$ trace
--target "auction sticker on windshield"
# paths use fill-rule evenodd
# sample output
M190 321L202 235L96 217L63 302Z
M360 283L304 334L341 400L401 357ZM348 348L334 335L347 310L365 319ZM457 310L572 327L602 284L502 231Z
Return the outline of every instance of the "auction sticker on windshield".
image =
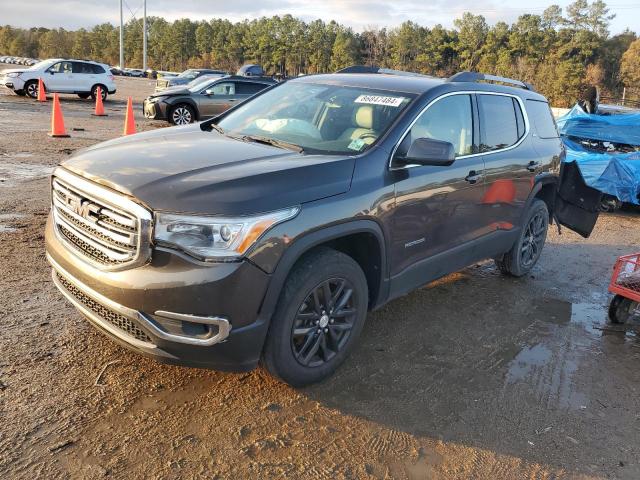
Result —
M374 95L361 95L355 99L355 103L371 104L389 106L396 107L400 106L405 99L405 97L394 97Z

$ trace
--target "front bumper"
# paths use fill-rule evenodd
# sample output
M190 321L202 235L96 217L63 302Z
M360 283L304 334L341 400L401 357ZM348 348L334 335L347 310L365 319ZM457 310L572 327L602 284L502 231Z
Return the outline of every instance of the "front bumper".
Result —
M7 88L14 90L19 90L23 89L25 82L19 77L10 77L4 76L0 78L0 86L4 86Z
M47 258L52 266L54 283L68 300L98 329L123 346L166 363L223 370L244 371L256 367L269 324L258 319L258 314L270 277L248 262L204 266L195 263L175 252L156 250L150 264L120 272L99 271L68 250L58 241L50 218L46 230Z
M156 120L167 120L167 105L163 102L149 102L146 98L143 102L143 113L146 118Z

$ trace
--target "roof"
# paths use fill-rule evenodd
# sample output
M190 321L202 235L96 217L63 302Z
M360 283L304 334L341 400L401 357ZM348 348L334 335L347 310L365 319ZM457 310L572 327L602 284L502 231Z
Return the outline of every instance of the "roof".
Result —
M417 75L411 76L382 73L336 73L330 74L310 75L296 78L288 81L315 83L322 83L334 85L359 87L420 95L436 87L449 87L447 91L481 91L507 93L525 98L540 100L546 100L543 96L532 90L491 83L468 81L453 81L441 78Z
M343 74L337 73L333 74L310 75L289 80L295 82L322 83L345 86L362 87L383 90L393 91L416 94L421 94L436 86L444 84L444 80L439 78L423 76L403 76L387 74L374 73L347 73Z

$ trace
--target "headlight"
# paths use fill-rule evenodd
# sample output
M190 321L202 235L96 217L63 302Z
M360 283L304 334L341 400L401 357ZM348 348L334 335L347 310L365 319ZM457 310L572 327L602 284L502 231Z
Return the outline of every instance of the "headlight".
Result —
M155 215L155 239L158 244L177 248L197 258L204 260L230 260L241 256L268 230L277 224L295 217L299 211L299 206L278 211L249 217L226 218L159 213Z
M165 100L170 97L166 96L159 96L157 97L151 97L149 98L149 102L153 103L157 103Z
M21 74L21 72L11 72L6 74L7 77L14 78L19 77Z

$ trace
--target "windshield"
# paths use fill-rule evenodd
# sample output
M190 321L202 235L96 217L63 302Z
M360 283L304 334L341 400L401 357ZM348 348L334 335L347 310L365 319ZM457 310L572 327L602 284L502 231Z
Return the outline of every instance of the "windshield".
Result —
M185 70L185 71L179 74L178 77L181 78L189 78L193 79L194 78L198 75L199 71L195 70Z
M226 133L232 136L265 138L296 145L309 153L356 154L364 151L376 142L414 97L410 94L375 90L359 87L350 87L290 81L270 90L232 111L217 123Z
M197 93L222 76L223 75L204 75L189 82L187 86L191 93Z
M38 69L43 67L48 66L53 63L51 60L43 60L29 67L29 69Z

